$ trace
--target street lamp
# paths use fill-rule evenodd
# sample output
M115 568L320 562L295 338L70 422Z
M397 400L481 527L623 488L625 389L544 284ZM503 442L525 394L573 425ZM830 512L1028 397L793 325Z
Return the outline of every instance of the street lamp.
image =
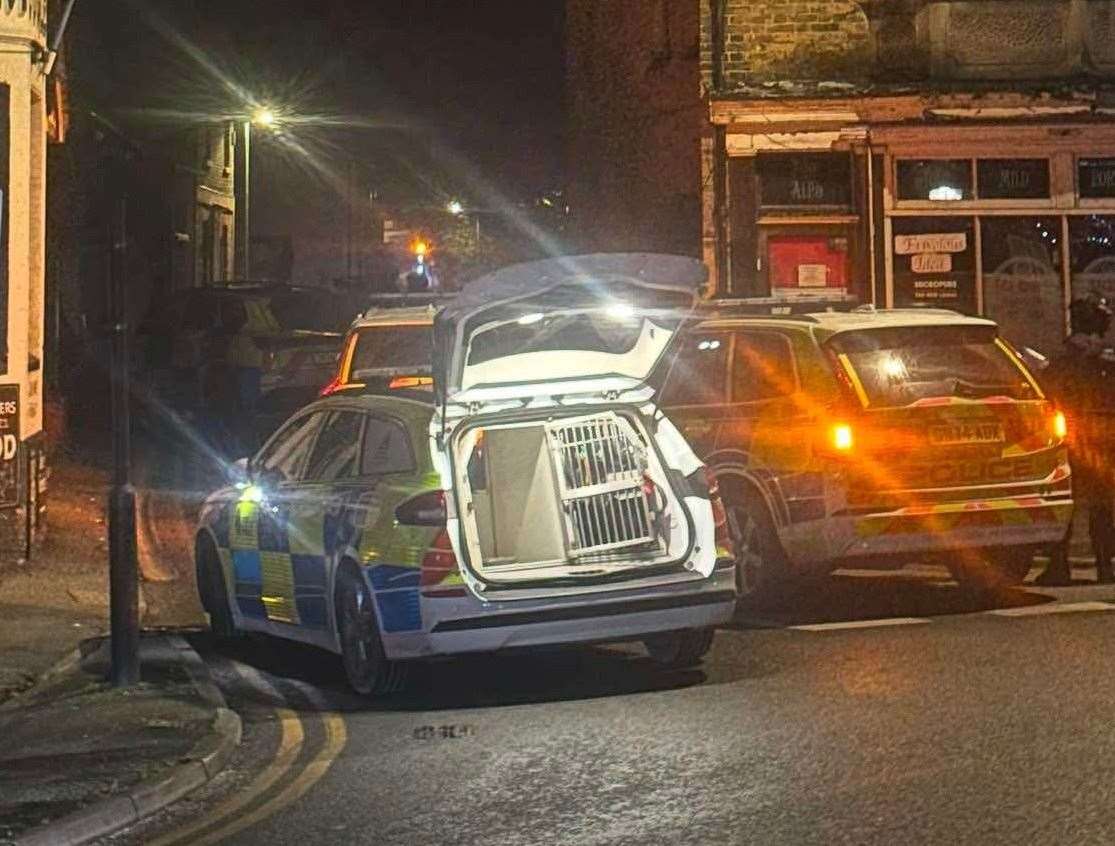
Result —
M247 281L251 279L250 246L251 227L250 223L251 207L251 189L250 172L251 150L251 132L253 124L268 128L274 128L280 120L274 110L268 107L257 107L243 122L244 155L243 159L244 177L244 189L241 208L239 212L243 220L242 231L242 246L241 250L242 264L241 272L243 281Z

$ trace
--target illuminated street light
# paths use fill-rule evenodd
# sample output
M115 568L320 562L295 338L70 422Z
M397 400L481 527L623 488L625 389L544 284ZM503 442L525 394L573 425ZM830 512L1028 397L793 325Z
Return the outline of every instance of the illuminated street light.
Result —
M244 190L242 206L240 211L243 221L243 240L241 252L242 260L242 277L245 281L251 279L250 247L251 227L250 223L251 203L250 159L251 155L251 130L253 124L273 130L279 122L279 117L271 107L261 106L254 109L243 122L244 162Z
M449 202L447 206L447 211L454 216L461 216L464 212L464 205L458 200L454 199Z

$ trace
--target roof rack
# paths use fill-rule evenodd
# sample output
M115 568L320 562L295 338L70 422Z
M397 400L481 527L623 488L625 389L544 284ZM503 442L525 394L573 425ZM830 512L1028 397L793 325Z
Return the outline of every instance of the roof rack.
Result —
M716 298L704 301L699 305L698 310L702 312L714 312L720 315L755 315L768 316L801 315L820 312L850 312L861 306L860 298L846 294L829 294L801 294L790 297L769 296L765 297L725 298Z

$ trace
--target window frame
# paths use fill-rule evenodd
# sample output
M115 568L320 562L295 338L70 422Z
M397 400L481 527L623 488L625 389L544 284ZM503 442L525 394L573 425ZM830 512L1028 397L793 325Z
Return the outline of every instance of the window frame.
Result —
M729 376L729 404L734 405L751 405L784 400L801 391L801 381L796 352L792 341L788 334L773 327L752 327L744 325L732 330L732 340L731 355L728 366ZM735 397L735 368L737 359L736 352L741 335L754 334L774 336L784 345L788 355L790 369L793 379L793 389L787 392L761 398L740 400Z
M323 418L333 409L326 409L310 406L286 421L264 444L249 461L249 471L251 475L260 470L261 457L272 448L281 437L290 430L302 424L305 418L320 414ZM279 484L284 485L301 484L305 482L304 474L309 457L315 448L323 424L319 424L317 429L312 435L312 443L300 463L294 479L285 479Z
M326 420L335 415L350 414L356 416L359 421L359 429L357 437L358 449L355 465L349 476L333 479L309 478L308 473L310 460L314 455L325 431L325 423L321 425L314 437L314 442L306 458L298 483L316 485L341 485L351 483L361 478L360 472L364 438L367 427L367 421L368 415L361 409L345 406L325 409Z
M1030 155L1013 158L1046 159L1049 176L1049 197L1034 199L1013 199L981 198L979 194L978 177L978 161L983 160L998 160L1006 157L989 150L980 149L966 154L939 152L924 154L897 151L891 154L886 176L889 181L890 202L886 209L888 214L895 210L910 212L927 212L945 215L962 213L977 214L981 211L1010 210L1026 213L1036 209L1060 209L1057 155L1056 151L1042 150ZM899 163L906 161L936 161L965 160L969 165L972 194L970 199L954 200L902 199L899 195ZM1077 178L1074 174L1074 192Z
M672 358L659 395L659 404L663 407L684 409L689 408L714 408L730 404L731 390L731 367L734 354L735 332L732 327L715 326L717 327L696 327L683 331L678 339L677 349ZM677 403L670 400L668 392L671 387L675 370L679 365L685 350L684 342L696 335L710 334L723 333L727 335L728 348L723 371L723 398L720 402L706 403Z
M417 473L419 464L414 443L407 425L398 417L376 410L361 410L365 419L362 427L360 449L357 472L353 479L362 480ZM372 420L377 420L395 426L402 431L405 438L410 465L408 469L389 472L364 473L364 460L365 442L369 429L369 425Z

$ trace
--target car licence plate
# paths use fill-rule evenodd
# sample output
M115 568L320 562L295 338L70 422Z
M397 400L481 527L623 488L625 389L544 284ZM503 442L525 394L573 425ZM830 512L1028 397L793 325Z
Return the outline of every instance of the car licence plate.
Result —
M955 423L938 425L930 427L930 442L936 445L947 445L993 443L1003 442L1005 438L1004 430L1002 424L997 422L979 422L977 423Z

